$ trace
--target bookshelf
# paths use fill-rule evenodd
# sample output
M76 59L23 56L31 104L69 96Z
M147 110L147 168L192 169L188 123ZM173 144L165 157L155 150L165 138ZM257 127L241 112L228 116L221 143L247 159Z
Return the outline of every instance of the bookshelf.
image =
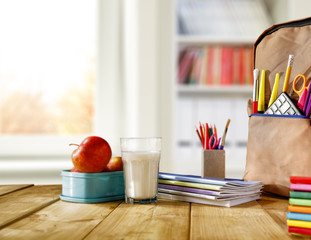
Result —
M193 174L200 175L201 163L201 147L194 130L194 126L198 126L199 121L206 122L210 124L216 124L219 135L222 135L227 119L231 119L230 125L226 140L226 177L241 177L244 171L246 156L246 149L248 129L247 100L252 97L252 85L251 72L247 82L240 83L234 82L227 83L219 82L214 82L207 84L207 79L203 84L201 80L189 84L189 81L180 81L179 76L179 69L181 61L181 55L187 49L192 48L196 49L213 48L218 48L221 52L225 48L231 49L246 48L250 49L259 35L265 28L258 30L258 34L244 34L240 32L234 33L228 30L228 34L222 29L219 34L215 31L209 34L202 31L195 34L190 30L191 33L181 32L181 22L187 24L185 20L180 20L178 11L181 7L177 5L181 3L187 4L187 0L176 0L175 3L175 35L174 39L175 57L174 84L175 131L174 132L174 171L186 174ZM233 2L231 1L222 0L223 3ZM248 64L251 62L251 56L249 56ZM260 1L249 1L256 2L257 7ZM191 70L189 70L188 77L191 75ZM191 27L187 25L188 30Z
M242 95L251 96L248 94L252 94L252 90L253 90L252 86L234 86L236 85L230 86L199 86L195 85L193 86L181 85L177 84L176 88L178 93L186 95L186 94L190 95L193 94L211 94L209 95L218 94L224 94L237 95Z

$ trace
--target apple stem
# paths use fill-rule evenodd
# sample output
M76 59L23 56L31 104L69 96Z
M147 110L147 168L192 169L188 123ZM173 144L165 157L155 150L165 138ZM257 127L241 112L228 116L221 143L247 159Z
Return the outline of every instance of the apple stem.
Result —
M77 146L80 147L78 146L80 145L76 144L71 143L71 144L68 145L71 146Z

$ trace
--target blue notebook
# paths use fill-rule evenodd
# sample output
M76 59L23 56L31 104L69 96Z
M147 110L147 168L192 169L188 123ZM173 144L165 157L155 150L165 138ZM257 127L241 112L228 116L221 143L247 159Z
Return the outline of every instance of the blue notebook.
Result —
M160 178L158 179L171 180L180 181L198 183L210 184L222 186L238 188L249 188L259 186L263 185L262 184L262 182L258 181L246 182L242 180L238 179L223 179L201 178L200 176L186 175L175 174L167 173L160 172L158 176Z
M304 221L311 221L311 214L301 213L291 212L287 212L287 219L299 220Z

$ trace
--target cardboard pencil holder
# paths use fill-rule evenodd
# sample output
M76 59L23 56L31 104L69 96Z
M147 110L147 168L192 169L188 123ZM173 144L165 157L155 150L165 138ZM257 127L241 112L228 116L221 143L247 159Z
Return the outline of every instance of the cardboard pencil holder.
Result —
M215 178L224 179L225 177L225 150L202 150L202 164L201 177L208 178Z

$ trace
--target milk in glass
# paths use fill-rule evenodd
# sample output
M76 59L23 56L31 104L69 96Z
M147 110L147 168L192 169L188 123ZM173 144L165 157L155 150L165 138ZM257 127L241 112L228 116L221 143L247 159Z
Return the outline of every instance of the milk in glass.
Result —
M125 194L127 198L137 199L148 199L155 198L157 195L158 176L160 156L160 151L127 151L122 153L123 168L125 181Z

